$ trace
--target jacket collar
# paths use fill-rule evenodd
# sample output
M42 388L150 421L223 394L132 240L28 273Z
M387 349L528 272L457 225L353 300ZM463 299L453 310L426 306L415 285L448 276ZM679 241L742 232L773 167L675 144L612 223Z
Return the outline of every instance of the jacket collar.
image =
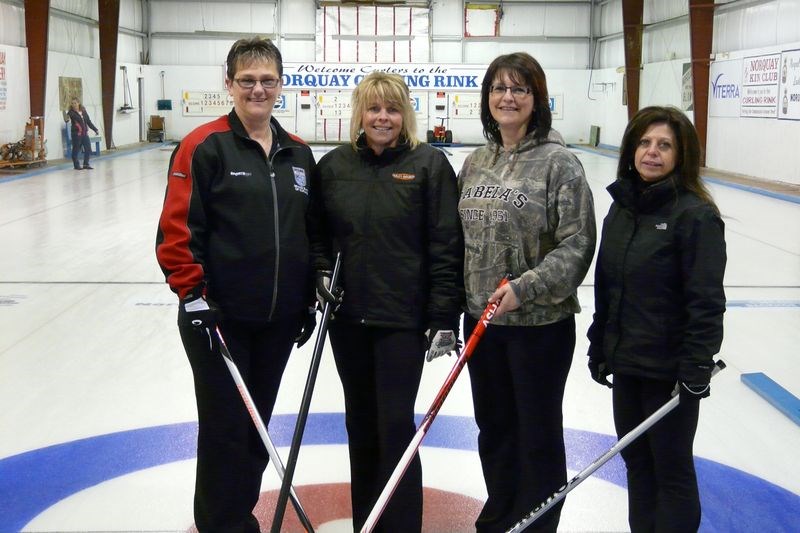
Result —
M675 174L652 184L646 184L637 178L627 177L619 178L607 188L614 201L626 208L641 212L651 212L677 197L679 187Z
M292 136L288 134L274 117L270 117L270 125L273 135L273 146L275 149L286 146L300 144L300 142L295 140ZM232 131L238 136L249 139L249 136L242 122L233 108L228 115L228 120Z
M397 146L385 148L379 156L366 144L366 135L362 132L357 139L356 144L359 153L364 158L371 161L386 163L394 160L410 148L410 144L407 139L403 138L399 139Z

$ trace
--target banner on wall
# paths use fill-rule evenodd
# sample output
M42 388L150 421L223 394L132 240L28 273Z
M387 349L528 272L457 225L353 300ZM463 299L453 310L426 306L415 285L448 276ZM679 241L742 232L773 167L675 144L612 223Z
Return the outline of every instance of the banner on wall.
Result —
M436 91L456 89L460 91L480 91L481 83L487 66L425 64L344 63L284 63L283 89L326 89L353 90L365 76L374 71L393 73L401 76L411 91Z
M742 61L742 84L740 117L775 118L778 112L778 85L780 74L780 53L746 57Z
M716 61L710 64L709 79L709 106L708 111L710 117L739 117L740 108L742 61L738 59L726 61Z
M800 49L794 50L783 51L781 55L781 70L779 88L780 105L779 107L778 118L786 120L800 120Z
M0 50L0 110L5 110L7 106L7 92L6 69L6 53L4 50Z
M681 97L682 109L685 111L694 111L691 63L684 63L682 66L682 99Z

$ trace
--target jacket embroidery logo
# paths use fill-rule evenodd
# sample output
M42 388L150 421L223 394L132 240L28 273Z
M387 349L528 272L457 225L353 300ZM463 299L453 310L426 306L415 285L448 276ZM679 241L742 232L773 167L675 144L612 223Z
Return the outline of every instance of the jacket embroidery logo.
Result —
M232 176L252 176L252 174L251 172L243 171L231 171L230 174Z
M656 231L657 230L667 230L667 223L665 222L657 224L655 226Z
M307 195L308 194L307 183L307 179L305 169L298 167L292 167L294 176L294 180L295 184L294 187L296 191L301 192Z
M393 173L392 176L395 179L401 181L411 181L415 179L415 174L405 173L401 173L397 172L399 173Z
M175 171L173 171L172 175L178 178L186 178L187 176L186 174L181 172Z

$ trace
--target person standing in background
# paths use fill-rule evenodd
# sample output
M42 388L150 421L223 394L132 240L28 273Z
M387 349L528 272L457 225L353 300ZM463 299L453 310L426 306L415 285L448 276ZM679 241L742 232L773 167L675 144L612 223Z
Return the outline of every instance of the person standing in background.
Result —
M351 475L351 490L354 531L358 532L415 433L414 406L427 351L429 359L457 349L458 323L463 297L461 277L463 246L458 215L455 173L443 152L418 141L415 116L407 86L399 75L374 72L363 79L352 94L351 143L337 148L321 158L312 188L312 241L319 293L327 294L333 254L342 252L340 283L344 295L329 328L335 362L344 390ZM422 470L418 455L408 468L375 528L379 532L420 533L422 525Z
M700 399L709 396L713 357L720 349L723 336L723 315L726 303L723 282L726 260L724 225L716 206L700 178L700 145L694 125L677 108L652 106L640 110L629 122L622 140L616 181L607 188L614 201L605 219L595 272L595 312L589 332L589 370L594 381L613 388L613 410L617 436L623 437L678 393L680 405L621 452L627 468L629 520L632 533L690 533L700 526L701 509L693 458L693 442L697 427ZM606 376L613 374L613 387Z
M500 302L493 319L468 362L476 421L479 428L478 446L488 497L476 523L477 532L503 532L567 482L561 403L576 341L575 313L581 312L576 290L588 271L594 254L596 234L593 200L580 160L566 148L560 133L552 129L546 77L539 63L527 53L514 53L497 57L488 68L481 87L481 120L488 143L468 156L459 174L460 212L465 241L465 266L466 312L464 316L464 338L468 337L488 302ZM529 528L532 532L556 532L563 500ZM513 279L498 290L499 282L508 273Z
M258 533L260 525L252 512L259 498L262 476L269 457L220 353L215 327L219 327L265 424L269 423L281 380L294 343L299 347L309 339L315 327L314 293L306 219L309 202L309 181L316 165L310 148L298 138L286 132L271 114L281 90L283 65L280 51L270 40L257 38L236 40L227 56L226 86L235 103L232 112L189 132L173 153L169 165L167 190L157 232L156 256L170 287L179 297L178 328L193 372L198 415L197 465L194 504L195 525L200 533Z
M72 97L70 108L65 115L65 121L71 121L71 142L72 140L71 155L75 170L88 169L93 169L90 165L91 144L88 133L89 129L93 130L96 135L100 132L92 122L86 109L77 97ZM81 150L83 150L83 167L79 162L79 155Z

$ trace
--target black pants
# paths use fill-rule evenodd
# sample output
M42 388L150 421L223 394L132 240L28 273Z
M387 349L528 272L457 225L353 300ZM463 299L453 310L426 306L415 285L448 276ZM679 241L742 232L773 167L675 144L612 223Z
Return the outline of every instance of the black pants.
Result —
M88 135L82 135L76 134L72 136L72 152L71 152L74 168L79 169L81 168L79 161L79 154L82 148L84 153L83 162L84 167L89 167L89 162L91 150L91 144Z
M360 530L389 478L415 433L414 406L424 364L424 337L421 331L371 327L332 322L330 328L330 337L337 368L344 390L351 474L351 490L354 532ZM418 455L408 468L386 508L374 531L385 532L412 533L421 531L422 517L422 471Z
M575 345L575 320L571 317L556 323L542 326L521 327L492 325L488 327L468 363L476 422L479 428L478 446L488 498L476 522L477 533L505 531L566 483L566 462L563 432L562 400ZM532 532L556 532L563 500L526 529ZM478 321L465 314L464 330L466 339Z
M690 533L699 529L701 510L693 457L693 442L698 420L699 402L683 402L621 452L627 468L629 522L632 533ZM613 375L613 404L616 433L621 438L669 400L675 383L621 375Z
M209 348L209 338L206 332L189 326L180 328L181 337L193 371L199 426L197 446L197 464L194 506L195 523L200 533L230 533L259 532L259 525L252 512L259 498L262 475L268 462L268 455L218 349L215 337L213 350ZM228 321L219 324L225 341L263 419L268 424L282 377L301 318L266 324L251 324Z

